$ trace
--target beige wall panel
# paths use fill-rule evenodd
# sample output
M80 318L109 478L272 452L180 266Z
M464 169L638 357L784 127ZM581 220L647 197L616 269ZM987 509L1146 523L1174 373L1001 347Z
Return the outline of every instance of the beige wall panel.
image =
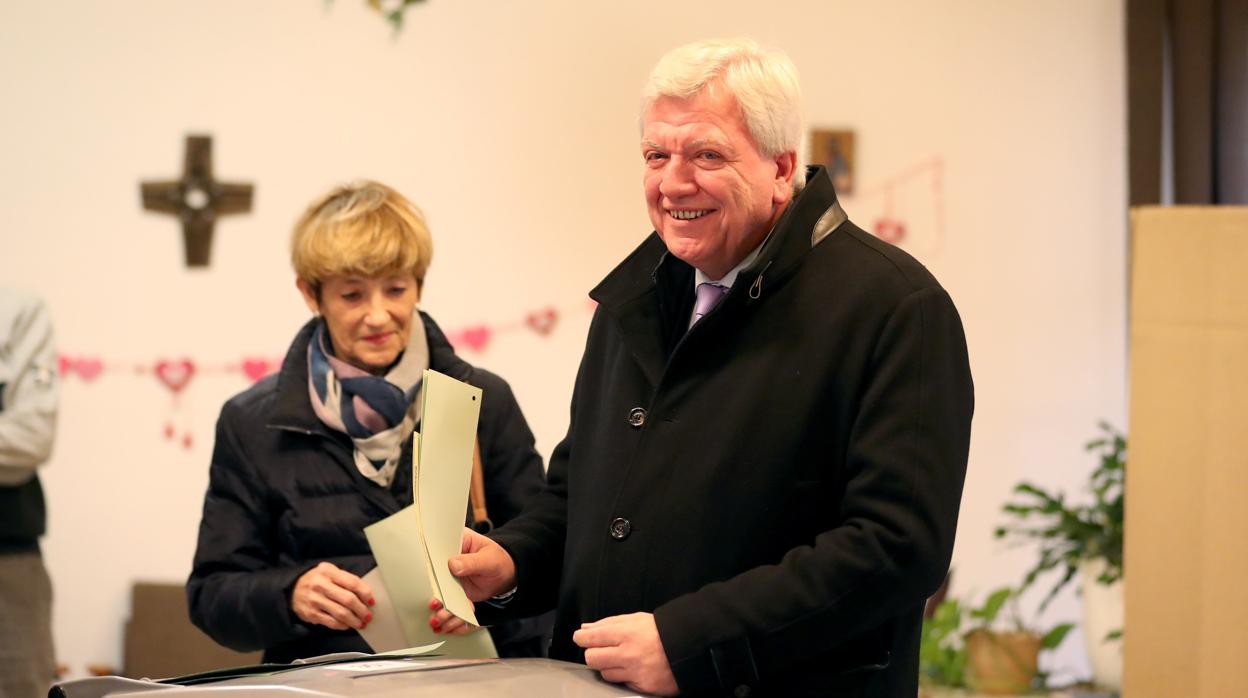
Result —
M1243 683L1233 670L1248 654L1248 597L1241 592L1248 567L1248 510L1242 506L1248 489L1248 278L1248 209L1148 208L1133 213L1133 259L1131 332L1130 471L1127 487L1125 665L1124 692L1134 698L1173 696L1214 697L1242 695Z

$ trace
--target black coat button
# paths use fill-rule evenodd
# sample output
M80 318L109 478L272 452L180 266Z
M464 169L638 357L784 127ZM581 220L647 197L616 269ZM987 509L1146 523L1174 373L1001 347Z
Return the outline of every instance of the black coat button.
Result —
M628 423L635 428L640 428L645 422L647 412L643 407L635 407L628 413Z
M734 696L737 698L746 698L751 695L752 691L749 685L742 684L737 686L734 690Z
M617 540L623 540L629 536L631 532L631 522L624 518L615 518L611 523L609 529L611 537Z

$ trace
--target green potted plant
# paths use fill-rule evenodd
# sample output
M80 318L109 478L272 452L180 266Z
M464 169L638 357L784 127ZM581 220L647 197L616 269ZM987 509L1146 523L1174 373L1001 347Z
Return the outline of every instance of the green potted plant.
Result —
M924 621L921 632L920 653L920 676L921 696L931 696L937 688L965 688L965 669L967 658L961 631L964 609L959 600L950 598L940 602Z
M1074 625L1070 623L1063 623L1043 632L1028 628L1022 623L1018 608L1018 598L1023 590L1004 587L990 594L983 605L968 612L973 626L965 635L967 661L965 675L967 686L973 691L994 695L1013 695L1044 687L1045 678L1039 670L1038 660L1040 651L1057 648ZM1002 613L1007 607L1010 611L1006 620Z
M1085 450L1097 454L1098 464L1089 477L1090 503L1069 503L1062 492L1052 493L1032 483L1024 482L1015 487L1015 500L1005 505L1002 510L1014 521L995 530L995 536L1022 544L1038 546L1039 557L1025 575L1022 588L1027 589L1044 576L1053 579L1040 606L1042 612L1057 594L1079 574L1081 579L1084 613L1084 630L1096 684L1117 690L1121 685L1121 655L1124 487L1126 460L1126 438L1107 423L1102 421L1098 426L1104 434L1086 444Z
M1045 632L1030 629L1021 622L1017 601L1021 590L1005 587L992 592L979 607L968 607L954 598L942 602L924 623L920 646L920 679L923 695L936 695L940 688L958 689L963 688L985 694L1019 694L1045 686L1045 677L1037 668L1040 651L1057 648L1073 626L1069 623L1060 624Z

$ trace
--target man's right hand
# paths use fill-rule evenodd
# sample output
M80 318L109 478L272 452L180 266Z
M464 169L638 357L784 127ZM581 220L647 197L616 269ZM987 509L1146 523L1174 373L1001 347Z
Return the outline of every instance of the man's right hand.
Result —
M461 540L461 554L450 559L448 564L451 572L460 582L470 600L480 602L515 588L516 582L515 564L509 554L495 541L468 528L464 528Z
M469 599L475 603L482 601L515 588L516 579L514 562L506 551L494 541L466 527L461 538L461 554L450 559L447 564L451 572L459 581ZM437 598L430 601L430 625L435 633L461 635L478 629L450 613Z
M359 577L328 562L321 562L317 566L300 576L294 587L291 598L291 608L295 615L305 622L324 626L335 630L358 629L364 628L373 617L368 607L375 603L371 587Z

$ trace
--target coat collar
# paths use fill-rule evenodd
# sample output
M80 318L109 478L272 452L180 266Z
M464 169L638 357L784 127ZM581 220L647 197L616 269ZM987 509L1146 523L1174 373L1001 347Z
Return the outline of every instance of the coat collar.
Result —
M810 167L807 184L776 222L771 233L765 240L755 263L740 273L734 289L747 280L746 285L768 270L769 275L791 271L811 247L811 233L820 219L832 207L837 205L837 198L829 175L823 166ZM621 309L637 299L654 291L657 278L664 266L689 268L686 263L669 254L657 232L652 232L639 246L591 291L590 297L608 309Z
M653 232L591 292L590 296L618 322L626 343L652 384L658 385L670 350L674 343L670 331L684 332L679 317L671 317L684 306L677 300L690 294L693 267L669 254L657 232ZM749 268L742 270L732 288L717 309L740 308L759 300L766 291L763 286L778 283L795 271L813 245L825 238L829 226L836 227L846 219L838 204L832 181L825 168L817 166L809 169L807 184L785 210L764 242L757 259Z
M333 433L317 417L312 407L308 390L308 346L319 319L313 318L300 329L290 347L277 377L273 407L266 422L267 427L329 436ZM472 367L456 355L445 335L431 317L421 311L420 317L425 329L431 368L458 380L466 380L472 371Z

